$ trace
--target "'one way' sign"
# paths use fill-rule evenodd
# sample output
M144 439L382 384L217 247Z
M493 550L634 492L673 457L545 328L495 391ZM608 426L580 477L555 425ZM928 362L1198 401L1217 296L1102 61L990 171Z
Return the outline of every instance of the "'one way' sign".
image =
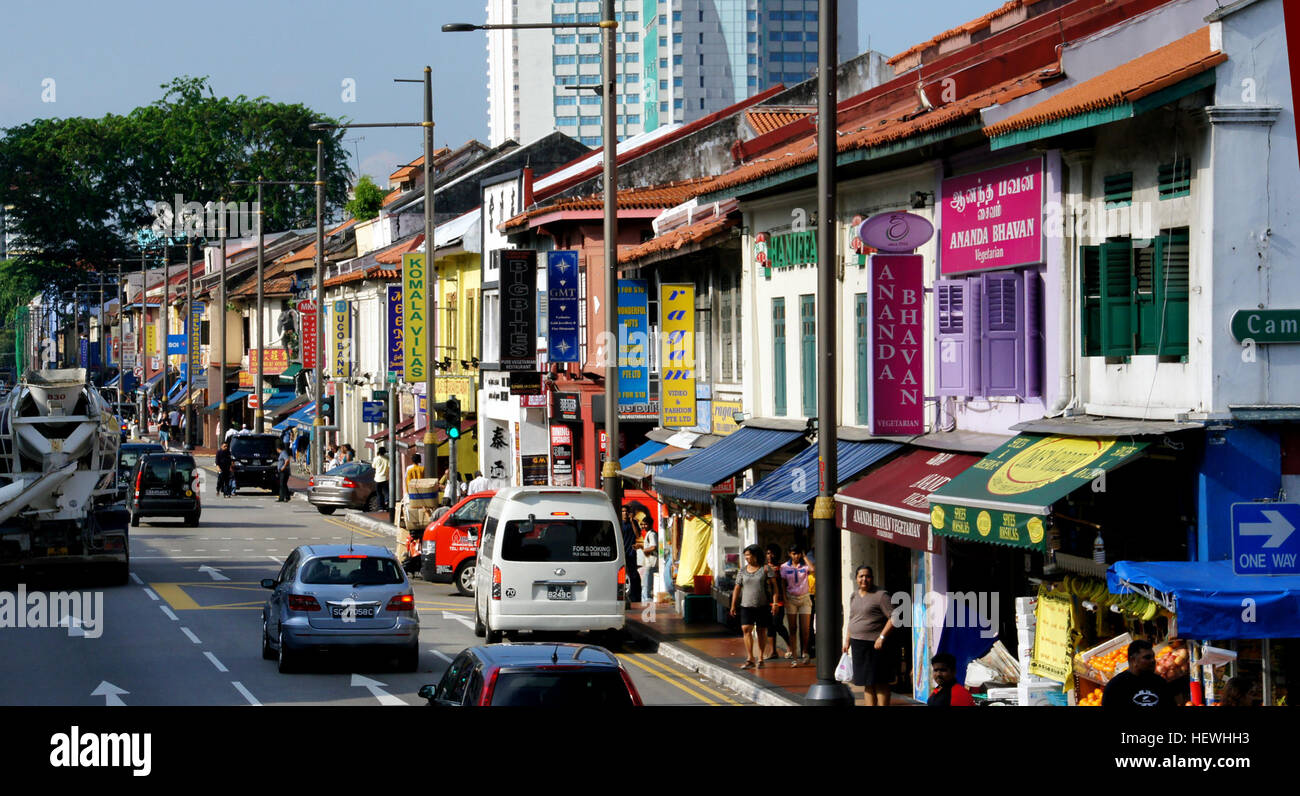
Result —
M1253 502L1232 504L1231 511L1234 573L1241 575L1300 575L1300 531L1300 504Z

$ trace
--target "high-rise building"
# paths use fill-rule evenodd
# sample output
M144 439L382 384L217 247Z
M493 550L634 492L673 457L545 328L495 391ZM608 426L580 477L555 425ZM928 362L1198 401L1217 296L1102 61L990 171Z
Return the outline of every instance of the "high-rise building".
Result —
M617 36L617 129L620 140L665 124L691 122L776 84L794 85L816 74L819 0L616 0ZM510 138L530 141L556 128L593 148L601 145L601 97L594 89L601 84L601 31L595 28L578 30L501 30L488 32L489 123L492 146ZM565 22L598 22L603 4L597 0L487 0L488 23ZM856 0L838 0L839 60L843 61L857 55L858 14Z

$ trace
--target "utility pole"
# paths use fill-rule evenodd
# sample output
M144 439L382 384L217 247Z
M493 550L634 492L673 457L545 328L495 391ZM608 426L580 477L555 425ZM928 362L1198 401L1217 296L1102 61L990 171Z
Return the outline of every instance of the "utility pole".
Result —
M317 350L314 389L316 404L313 425L311 461L314 475L323 472L322 460L324 449L323 441L324 423L322 414L323 394L322 372L325 366L324 330L324 252L323 211L325 190L323 140L318 138L316 144L316 248L315 269L316 291L316 344Z
M193 276L192 239L187 229L186 240L186 258L187 262L186 285L186 307L184 321L184 329L187 376L185 386L186 399L185 404L185 425L186 429L184 447L188 452L195 448L195 417L192 397L194 393L194 386L198 377L197 370L198 357L197 352L198 341L192 332L194 310L193 305Z
M139 424L141 440L147 435L149 429L148 402L148 353L146 349L147 335L147 286L146 251L142 244L140 265L141 285L139 296L141 307L141 318L138 328L138 344L141 387L140 385L141 396L138 409Z
M431 67L426 66L424 72L424 117L423 121L424 143L424 211L426 266L426 297L425 308L429 326L426 342L426 378L425 385L426 425L423 443L425 465L432 478L438 478L437 446L433 429L435 394L435 367L437 327L437 317L434 309L437 292L438 278L436 265L434 207L433 160L433 119ZM448 438L449 448L454 443Z
M227 297L226 293L227 243L227 213L225 198L221 196L221 256L219 298L219 305L216 313L219 323L220 345L215 349L220 351L218 362L219 417L217 430L218 439L214 441L214 448L218 448L224 439L228 426L226 395L226 378L225 369L227 336L226 321Z
M604 191L603 202L604 206L603 253L605 268L605 307L606 331L617 341L618 297L617 238L618 234L617 199L617 153L615 91L615 74L616 24L613 0L603 0L602 13L603 59L602 92ZM622 485L618 475L619 463L618 439L619 435L619 375L616 342L613 346L614 361L605 367L606 458L602 468L603 487L612 504L616 509L622 505Z
M257 361L255 369L255 383L253 388L257 406L254 418L254 432L258 434L264 433L264 384L263 379L265 335L264 330L264 293L263 280L264 258L264 220L262 185L262 178L259 174L257 186L257 252L256 269L257 291L256 307L257 319Z

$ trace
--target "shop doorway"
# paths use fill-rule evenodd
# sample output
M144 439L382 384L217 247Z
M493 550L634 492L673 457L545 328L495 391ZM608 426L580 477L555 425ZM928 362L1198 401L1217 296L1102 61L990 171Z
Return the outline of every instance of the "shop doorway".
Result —
M881 543L881 570L877 575L877 584L891 595L900 592L911 593L914 580L913 563L914 555L910 549L895 544ZM892 692L911 696L912 691L911 672L912 650L912 634L910 625L891 632L887 638L898 642L890 645L888 652L891 668L895 676L890 685ZM909 623L913 620L910 613L906 618Z

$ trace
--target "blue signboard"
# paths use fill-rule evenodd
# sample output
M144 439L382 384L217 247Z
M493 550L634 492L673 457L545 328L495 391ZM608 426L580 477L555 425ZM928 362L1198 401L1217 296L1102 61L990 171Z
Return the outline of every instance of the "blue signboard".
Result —
M85 368L89 367L89 343L88 339L82 338L80 341L80 367Z
M387 288L387 309L385 333L385 338L387 342L387 371L397 379L401 378L403 371L404 351L403 311L402 290L401 284L389 284Z
M187 353L186 338L185 334L168 334L167 339L167 355L183 355Z
M573 250L548 251L547 352L549 362L579 362L579 327L580 305L578 267L578 252Z
M649 402L649 353L650 345L648 319L648 288L646 280L620 279L618 283L617 307L618 329L619 406L621 411L634 406L646 406Z
M381 401L362 401L362 418L364 423L381 423L385 422L385 404Z
M1239 575L1300 575L1300 517L1300 503L1280 503L1252 502L1231 504L1231 516L1234 572Z

